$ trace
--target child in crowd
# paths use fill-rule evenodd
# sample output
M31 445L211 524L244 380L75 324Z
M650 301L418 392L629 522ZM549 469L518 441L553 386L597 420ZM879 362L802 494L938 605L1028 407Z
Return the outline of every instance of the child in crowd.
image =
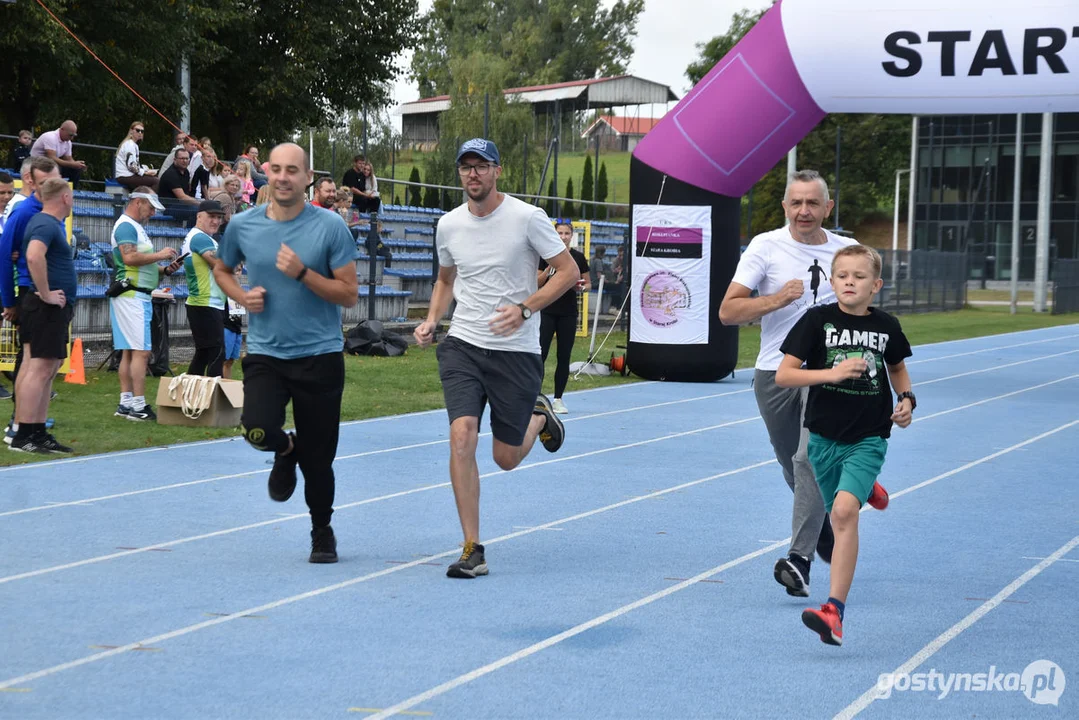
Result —
M240 200L245 206L250 206L253 197L256 193L256 189L250 173L250 164L246 163L237 163L234 168L234 173L239 179L241 183Z
M881 511L888 506L888 493L875 481L883 465L892 425L909 426L916 403L904 360L911 355L910 345L895 317L869 305L881 288L881 258L875 250L860 244L839 249L832 259L831 282L838 302L810 308L791 330L781 348L785 356L776 374L775 383L782 387L810 387L805 413L805 425L810 431L808 453L835 535L828 600L820 609L810 608L803 611L801 620L827 644L842 645L845 605L857 562L859 513L864 502ZM899 395L893 408L889 379Z

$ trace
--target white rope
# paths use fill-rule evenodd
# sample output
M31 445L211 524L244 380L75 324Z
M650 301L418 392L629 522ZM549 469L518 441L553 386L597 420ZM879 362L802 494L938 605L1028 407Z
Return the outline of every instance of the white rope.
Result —
M616 315L598 348L594 352L590 352L589 357L573 377L576 381L585 366L592 363L602 350L618 323L632 294L632 277L628 279L628 283L623 300ZM668 176L665 174L661 182L661 187L657 199L656 206L662 204L662 198ZM649 226L649 231L641 250L642 257L649 244L653 228ZM602 305L602 297L598 297L598 305ZM630 228L632 232L632 218L630 218ZM632 250L632 236L629 246ZM595 328L593 334L593 343L595 336ZM597 318L599 308L597 306Z
M219 378L191 375L185 373L175 377L169 382L168 389L169 398L175 401L179 397L183 414L190 419L197 419L210 407L214 393L219 383Z

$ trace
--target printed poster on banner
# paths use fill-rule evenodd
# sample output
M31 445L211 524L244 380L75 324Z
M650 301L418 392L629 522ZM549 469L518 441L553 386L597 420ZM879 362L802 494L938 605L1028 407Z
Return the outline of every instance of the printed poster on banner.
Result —
M710 279L711 206L635 206L632 227L633 257L630 341L648 344L704 344L708 343Z

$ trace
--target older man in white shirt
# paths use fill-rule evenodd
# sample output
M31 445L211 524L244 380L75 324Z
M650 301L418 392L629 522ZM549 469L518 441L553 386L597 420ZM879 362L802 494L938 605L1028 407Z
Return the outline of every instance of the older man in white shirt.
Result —
M77 126L73 120L66 120L58 129L44 133L35 141L31 149L31 157L48 157L59 165L61 176L69 180L74 188L77 189L81 175L86 166L85 162L73 159L72 141L77 135Z

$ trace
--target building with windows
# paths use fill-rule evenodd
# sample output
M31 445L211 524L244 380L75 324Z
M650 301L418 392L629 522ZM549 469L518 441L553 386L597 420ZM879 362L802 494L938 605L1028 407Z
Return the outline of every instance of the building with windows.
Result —
M997 280L1010 280L1017 117L1013 115L919 116L916 121L917 170L911 237L914 249L965 251L971 255L971 276ZM1049 241L1050 278L1057 259L1079 259L1079 113L1059 113L1054 115ZM1020 192L1020 280L1033 280L1042 128L1042 114L1023 115L1022 157Z

